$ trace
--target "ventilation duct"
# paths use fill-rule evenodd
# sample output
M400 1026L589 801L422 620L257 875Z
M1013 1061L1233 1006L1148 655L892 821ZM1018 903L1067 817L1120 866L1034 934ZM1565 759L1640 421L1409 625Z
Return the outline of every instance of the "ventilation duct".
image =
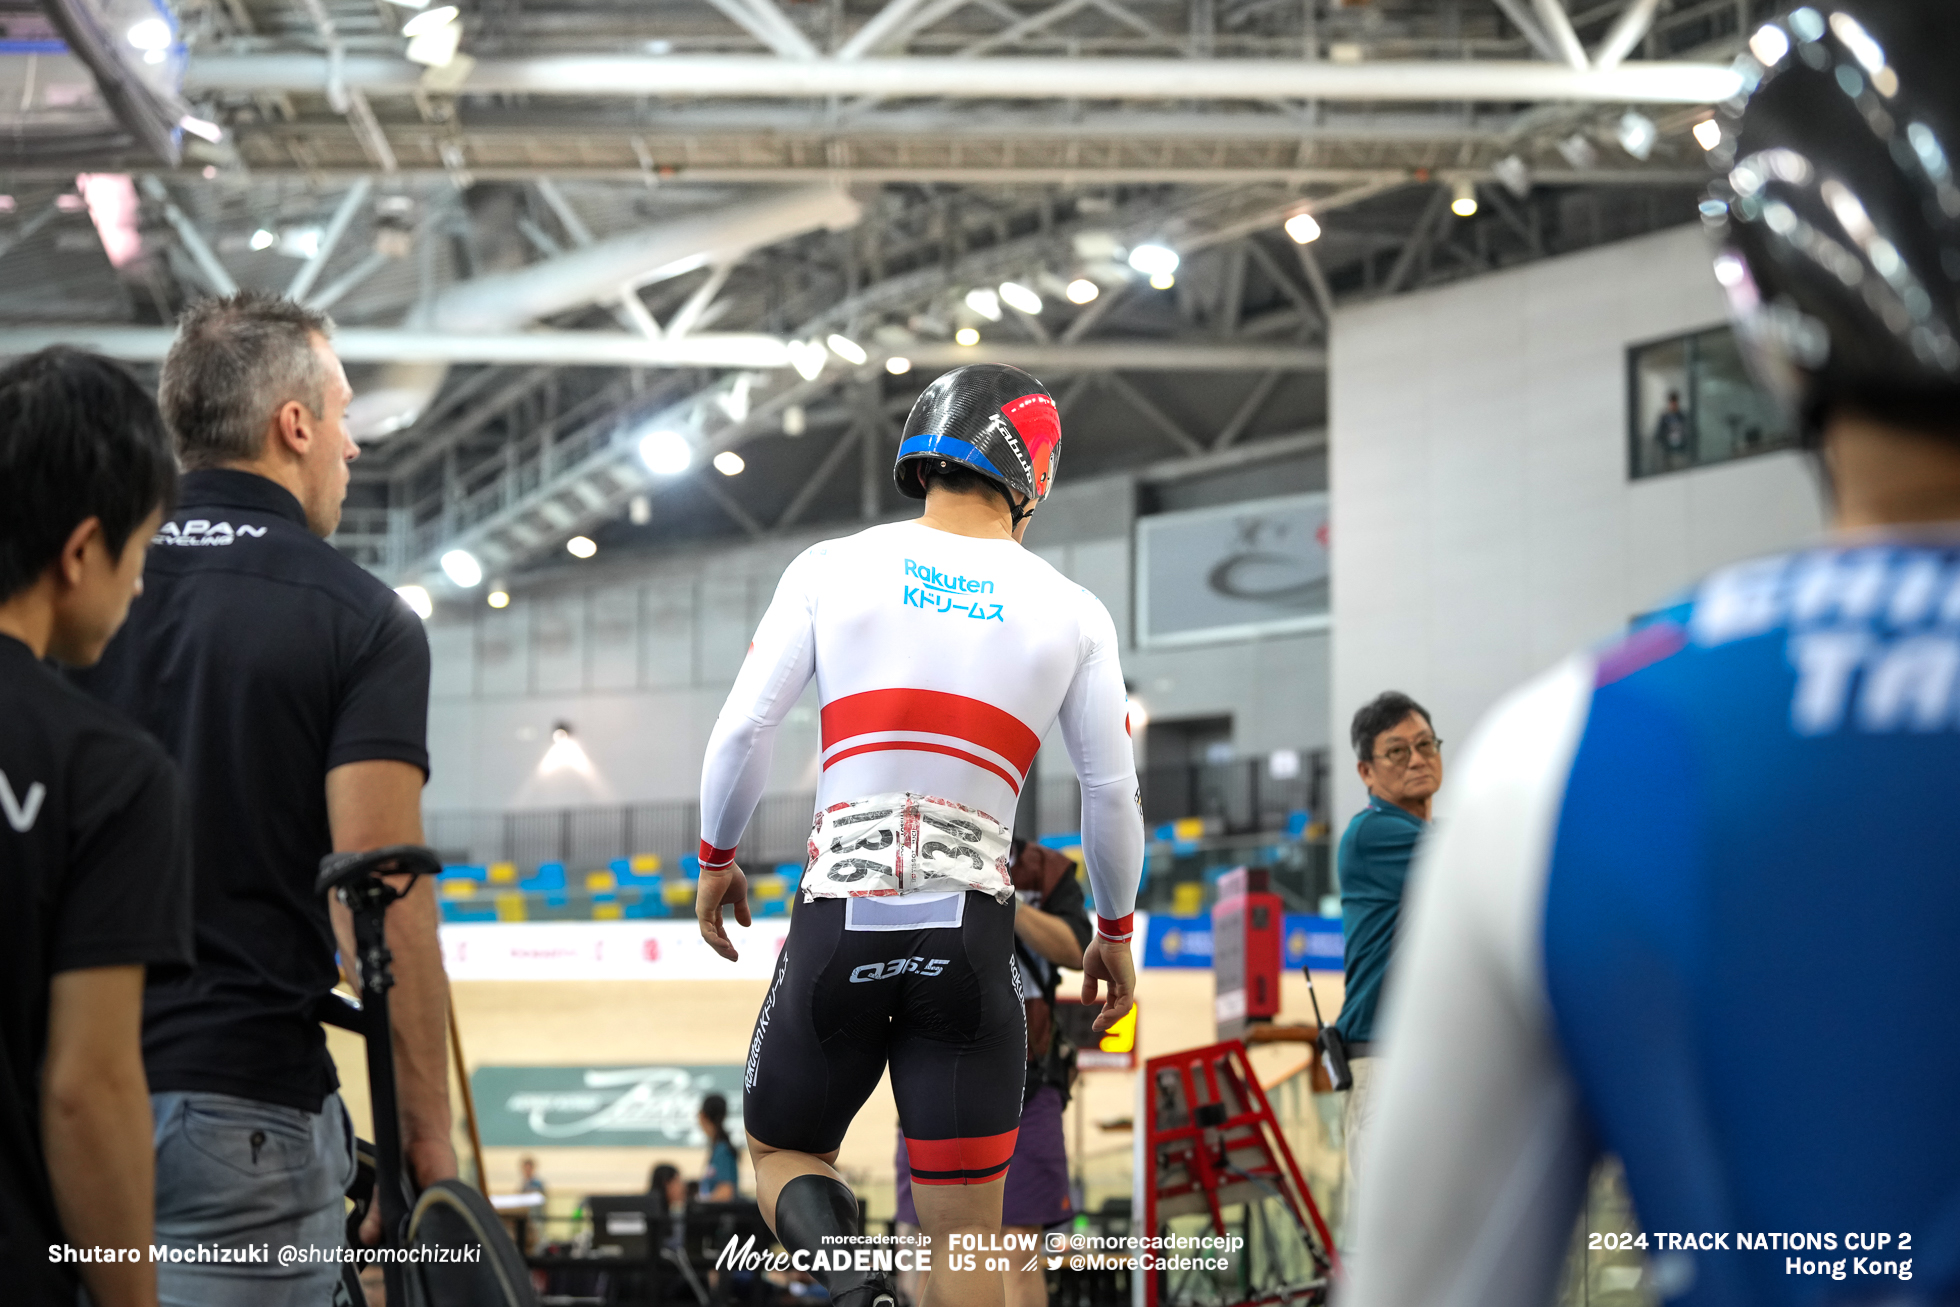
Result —
M447 334L490 335L512 332L550 316L619 296L624 291L709 266L733 262L752 250L816 229L841 230L858 222L860 205L840 188L826 185L778 190L735 204L683 216L654 227L611 237L523 268L454 284L435 296L404 323L407 328ZM349 428L358 440L378 439L410 426L436 396L447 373L447 364L404 363L386 365L348 409Z

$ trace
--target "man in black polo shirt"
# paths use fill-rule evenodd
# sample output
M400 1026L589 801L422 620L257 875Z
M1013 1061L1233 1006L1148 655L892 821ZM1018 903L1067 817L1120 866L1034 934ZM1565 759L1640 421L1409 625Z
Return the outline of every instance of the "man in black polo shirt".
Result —
M156 1304L156 1272L147 1259L152 1230L151 1120L138 1039L145 967L185 966L192 960L189 871L177 773L156 743L119 715L75 690L40 660L87 666L98 658L141 588L145 549L176 489L176 470L155 405L125 373L105 361L70 350L49 350L0 370L0 1265L8 1303L73 1305L84 1282L98 1307Z
M336 983L335 948L353 957L347 909L312 892L319 859L328 852L419 842L430 659L420 620L386 586L330 547L356 450L343 419L352 393L328 341L329 321L285 299L247 292L197 304L184 314L160 379L162 411L187 469L180 508L161 526L147 590L87 685L151 729L182 767L190 797L196 884L197 969L184 983L152 988L145 1004L144 1049L157 1119L158 1235L163 1243L338 1247L343 1243L341 1194L352 1173L351 1134L314 1005ZM455 1174L446 1078L446 984L437 943L434 889L426 882L388 912L397 986L392 1000L405 1153L422 1185ZM164 1301L219 1307L326 1302L338 1273L332 1264L277 1265L168 1264L160 1273Z

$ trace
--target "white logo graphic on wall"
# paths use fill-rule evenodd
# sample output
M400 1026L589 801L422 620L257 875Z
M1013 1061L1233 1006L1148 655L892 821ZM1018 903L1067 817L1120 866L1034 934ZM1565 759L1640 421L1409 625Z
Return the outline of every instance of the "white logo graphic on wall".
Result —
M9 824L16 832L25 833L32 829L45 798L46 788L41 782L34 782L30 784L23 798L17 795L5 773L0 770L0 808L4 809Z
M235 528L228 522L213 522L203 519L192 519L183 523L165 522L153 540L154 544L177 546L229 546L238 539L264 537L268 528L246 525Z
M581 1089L521 1091L510 1096L506 1104L509 1110L527 1115L529 1128L541 1138L572 1138L599 1131L628 1131L684 1138L697 1133L696 1114L709 1083L678 1067L648 1067L586 1070Z

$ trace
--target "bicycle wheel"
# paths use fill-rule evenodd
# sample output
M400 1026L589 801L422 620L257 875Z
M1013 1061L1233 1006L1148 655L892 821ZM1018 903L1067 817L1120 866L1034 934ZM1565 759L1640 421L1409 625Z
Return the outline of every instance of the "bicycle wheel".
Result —
M424 1307L538 1307L529 1269L485 1196L457 1179L438 1182L422 1192L411 1213L407 1241L411 1248L443 1249L447 1259L410 1265L408 1279L417 1287Z

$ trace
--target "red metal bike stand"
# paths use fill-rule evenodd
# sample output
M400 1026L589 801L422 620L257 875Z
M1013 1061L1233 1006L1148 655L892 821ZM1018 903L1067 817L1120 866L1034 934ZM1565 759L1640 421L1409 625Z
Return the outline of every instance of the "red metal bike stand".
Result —
M1172 1217L1206 1212L1212 1234L1227 1235L1224 1208L1268 1200L1268 1218L1291 1219L1313 1263L1313 1277L1307 1282L1255 1288L1225 1307L1255 1307L1260 1304L1325 1302L1331 1278L1340 1274L1339 1256L1239 1040L1229 1041L1149 1059L1144 1068L1140 1174L1141 1201L1136 1233L1146 1236L1162 1235ZM1164 1271L1143 1273L1142 1307L1161 1307Z

